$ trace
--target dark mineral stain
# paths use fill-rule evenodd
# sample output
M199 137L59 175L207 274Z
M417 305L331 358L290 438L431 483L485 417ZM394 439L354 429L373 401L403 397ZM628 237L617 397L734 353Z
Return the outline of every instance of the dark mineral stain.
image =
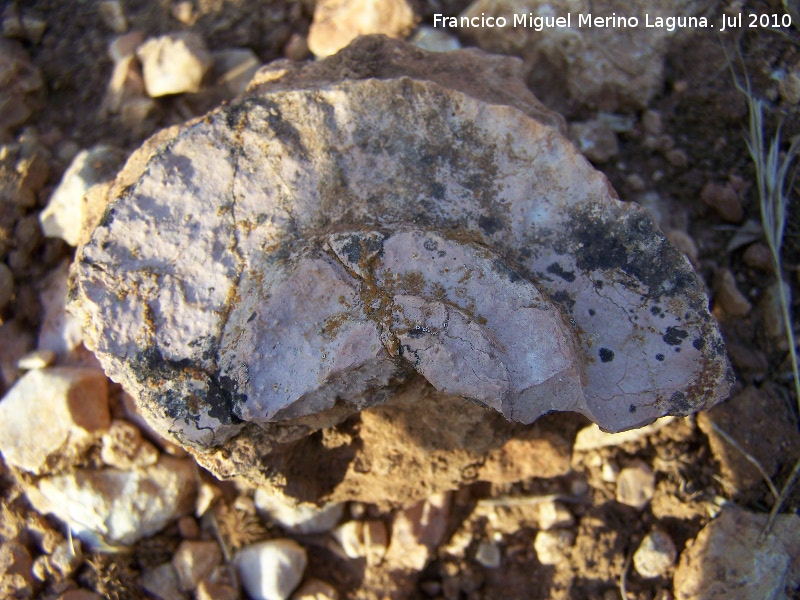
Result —
M681 295L696 288L696 275L685 268L681 254L665 240L650 217L642 212L621 212L617 216L599 217L590 206L572 209L570 223L578 243L575 253L577 267L588 272L600 270L610 271L617 270L632 276L648 288L648 296L654 298Z
M634 413L637 411L637 407L635 405L631 404L629 407L629 413L633 414Z
M438 200L442 200L445 198L445 194L446 190L445 186L437 182L433 182L431 185L431 194L434 199Z
M511 283L515 283L521 279L521 276L513 270L508 267L501 260L497 259L492 262L493 270L499 274L507 276Z
M480 216L478 220L478 224L481 229L488 235L493 235L494 233L503 229L503 222L499 219L495 217Z
M355 236L348 238L348 242L341 248L346 256L349 263L355 265L359 264L362 254L362 250L360 240Z
M562 268L560 264L554 262L546 268L547 272L562 278L563 279L568 282L573 282L576 278L574 271L566 271Z
M595 316L596 313L594 309L590 309L589 308L588 313L590 316Z
M675 346L682 344L683 340L688 337L688 333L684 330L674 327L668 327L663 337L662 338L667 344Z
M559 303L566 308L569 313L571 314L574 308L575 302L567 292L562 289L551 296L552 300Z
M688 400L683 392L677 391L672 394L670 401L676 409L672 414L688 414L692 412L692 408L691 404Z
M615 355L613 351L607 348L600 348L599 352L599 356L602 362L607 363L613 361Z
M108 227L114 219L115 213L115 208L110 205L105 211L98 224L98 226L103 227Z
M180 382L189 372L194 378L201 372L207 387L207 394L201 399L207 406L206 413L225 424L237 424L242 422L234 412L235 402L245 402L247 395L235 393L235 382L224 376L219 378L206 372L202 367L187 359L173 361L165 359L157 346L150 346L133 357L131 361L131 370L138 382L152 386L165 381ZM199 416L191 407L194 398L183 396L168 388L160 396L161 403L168 415L173 418L184 418L196 421Z

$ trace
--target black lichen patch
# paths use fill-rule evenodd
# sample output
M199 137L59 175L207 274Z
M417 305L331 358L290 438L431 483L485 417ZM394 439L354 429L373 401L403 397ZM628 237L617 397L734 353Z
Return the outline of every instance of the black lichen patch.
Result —
M227 424L237 424L244 422L234 413L236 406L242 406L247 400L247 395L238 392L236 382L228 376L222 376L218 378L209 377L208 390L206 399L209 406L208 414L222 423Z
M425 249L429 251L434 252L438 250L438 242L434 240L430 239L427 239L424 243L423 245Z
M660 307L653 305L650 309L651 314L654 316L658 316L662 311Z
M671 414L680 415L685 415L693 412L693 407L683 392L677 391L672 394L670 400L671 404L674 408L674 412Z
M688 333L684 330L674 327L668 327L665 333L662 338L664 341L666 343L673 346L677 346L681 345L684 340L688 337Z
M98 224L99 227L108 227L112 222L114 218L116 210L114 206L108 206L104 212Z
M507 277L511 283L515 283L521 279L522 279L518 273L507 266L500 260L496 258L492 264L493 270L499 274Z
M606 363L614 361L615 354L613 351L607 348L600 348L599 355L601 362Z
M438 200L442 200L445 198L445 194L446 190L445 186L438 182L433 182L430 187L431 187L431 194L434 199Z
M665 359L665 355L661 353L659 353L655 355L655 359L660 362L663 362Z
M358 237L353 236L348 239L348 241L342 248L342 250L350 264L357 265L361 259L362 254L360 241Z
M565 271L559 263L555 262L547 267L547 272L562 278L563 279L568 282L573 282L576 278L574 271Z
M701 338L695 338L692 343L693 347L699 351L700 351L704 348L705 344L705 340Z
M157 346L151 346L137 354L131 361L131 371L139 383L160 388L158 393L159 403L169 417L177 419L182 418L196 422L203 412L217 419L223 424L237 424L242 422L234 413L234 403L247 401L244 394L236 394L233 388L233 383L224 377L219 382L215 376L210 375L201 367L186 359L175 361L165 359ZM207 391L205 397L198 397L193 394L184 396L175 390L187 376L205 381Z
M575 250L576 263L579 268L588 272L601 270L606 271L618 270L638 280L647 290L647 296L653 298L684 295L697 289L696 275L687 268L682 256L662 235L651 218L642 211L619 211L616 217L603 215L599 216L592 207L578 207L571 210L570 221L573 235L578 243Z
M569 294L565 290L561 290L551 295L551 299L556 302L563 306L568 312L568 313L572 314L574 308L575 302Z
M595 316L596 312L594 309L590 309L589 308L588 313L590 316Z
M501 219L495 217L483 216L479 216L478 223L479 227L483 230L486 235L492 235L498 231L503 229L504 225Z
M235 121L235 116L242 111L250 127L259 132L266 130L288 148L287 154L305 160L308 155L308 151L296 126L288 120L284 119L279 104L263 97L248 97L227 110L226 120L230 127L232 116ZM266 129L257 121L266 122Z
M633 414L634 413L637 411L637 407L633 404L632 403L629 407L629 413Z

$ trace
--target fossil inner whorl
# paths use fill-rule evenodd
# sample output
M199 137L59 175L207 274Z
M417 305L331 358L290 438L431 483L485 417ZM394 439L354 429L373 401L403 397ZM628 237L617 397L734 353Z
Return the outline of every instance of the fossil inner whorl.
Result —
M702 289L688 261L667 242L643 209L619 202L605 177L594 170L556 130L509 106L493 104L434 83L401 77L350 81L266 92L258 90L181 130L152 156L140 176L116 198L76 261L73 311L82 317L88 339L110 376L124 385L162 427L183 442L202 446L220 443L241 431L244 421L278 421L321 411L339 401L361 408L381 401L414 369L438 389L476 400L526 424L552 410L576 410L612 431L638 426L666 414L685 414L724 399L731 384L725 351Z
M507 267L489 251L466 244L458 244L432 232L400 229L389 235L372 231L334 234L327 239L326 251L306 250L244 283L241 293L244 299L232 312L220 346L220 372L235 382L235 388L251 390L235 411L245 421L263 421L300 416L332 407L338 398L353 398L364 403L375 402L383 388L411 365L439 390L473 399L518 421L529 422L551 409L577 409L583 401L578 359L573 349L576 345L560 313L535 286ZM549 403L531 401L532 394Z

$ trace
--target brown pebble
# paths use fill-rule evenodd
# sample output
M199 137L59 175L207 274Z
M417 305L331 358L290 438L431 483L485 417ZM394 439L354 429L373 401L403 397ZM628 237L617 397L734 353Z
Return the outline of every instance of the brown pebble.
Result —
M752 308L751 304L738 288L734 277L731 271L727 269L722 269L717 272L715 279L714 286L716 295L715 299L716 303L724 312L727 317L742 317L748 314Z
M747 266L761 271L768 272L773 271L773 264L772 253L765 244L758 242L748 246L743 255L743 261Z
M178 522L178 529L181 536L185 539L197 539L200 535L200 529L196 520L190 516L182 517Z
M294 32L284 48L284 54L287 59L295 61L300 61L309 57L309 49L306 37Z
M678 149L672 149L665 153L665 157L668 162L673 166L679 168L685 168L688 164L688 157L685 151Z
M724 221L733 223L737 223L741 221L744 215L739 196L730 184L721 184L710 182L703 187L701 193L701 197L706 204L714 209Z

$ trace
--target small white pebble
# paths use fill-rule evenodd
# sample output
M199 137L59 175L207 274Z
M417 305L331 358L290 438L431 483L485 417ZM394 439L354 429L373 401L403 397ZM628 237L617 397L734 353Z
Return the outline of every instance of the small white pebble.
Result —
M675 562L677 555L677 550L673 541L667 533L661 530L655 529L644 538L633 556L633 562L637 572L644 578L654 578L664 575Z
M42 369L52 365L55 362L56 356L54 352L50 350L36 350L29 353L20 358L17 364L17 367L22 370L31 370Z
M487 568L498 568L501 564L501 551L496 543L481 542L478 547L476 552L475 559L478 563Z

